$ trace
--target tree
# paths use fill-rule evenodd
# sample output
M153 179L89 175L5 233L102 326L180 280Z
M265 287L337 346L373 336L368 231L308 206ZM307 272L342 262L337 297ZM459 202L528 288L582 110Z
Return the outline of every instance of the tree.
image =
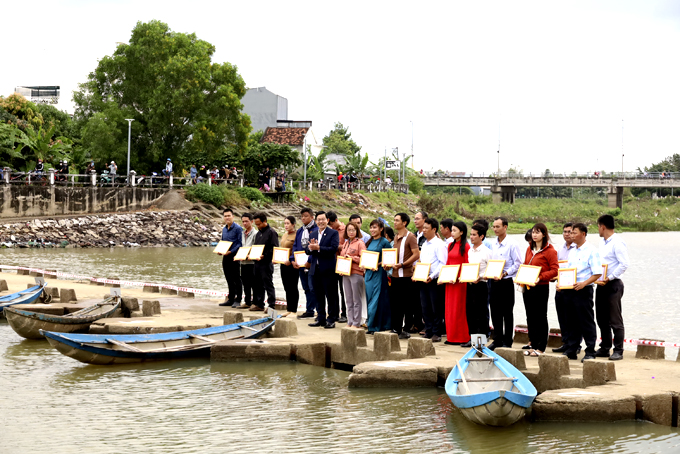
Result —
M43 125L43 118L40 114L35 104L29 101L18 93L14 93L7 97L0 97L0 118L2 122L16 125L23 130L34 127L39 127Z
M58 137L53 140L55 127L54 125L46 129L41 127L37 130L30 128L25 131L19 131L15 139L16 142L22 146L21 158L19 160L24 162L19 164L15 158L14 165L23 171L28 171L33 170L39 158L48 163L54 164L59 160L69 157L69 153L72 147L71 140L65 137Z
M241 162L237 163L244 167L246 179L251 182L256 182L259 171L267 166L271 169L297 167L303 163L297 150L287 145L272 143L260 143L249 147L243 156Z
M131 167L141 172L159 168L170 157L178 170L195 162L195 157L202 152L212 160L221 158L229 149L244 154L251 127L250 118L242 112L241 98L245 95L246 86L236 67L228 63L213 63L211 59L216 47L192 34L172 32L167 24L155 20L147 23L138 22L132 32L129 44L120 44L112 56L105 56L74 95L77 119L84 127L82 143L92 155L102 162L113 158L125 163L127 152L128 117L132 119Z
M356 174L360 176L366 173L367 167L369 163L368 155L366 153L363 157L358 153L354 155L347 156L343 165L336 164L336 173L352 174L352 173Z
M344 127L342 123L338 122L334 124L334 129L330 131L328 135L323 138L323 145L327 147L330 153L345 155L354 155L360 153L361 147L357 145L351 137L351 133L348 132L348 128Z

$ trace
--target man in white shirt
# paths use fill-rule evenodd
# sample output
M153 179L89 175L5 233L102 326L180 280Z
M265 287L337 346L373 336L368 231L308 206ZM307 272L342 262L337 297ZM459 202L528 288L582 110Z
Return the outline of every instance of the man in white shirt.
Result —
M241 281L243 286L244 304L239 307L243 308L250 308L252 303L253 286L254 278L254 260L242 260L240 264ZM241 218L243 231L242 236L242 247L252 247L254 244L257 231L253 226L253 215L250 213L244 213Z
M173 168L173 166L170 158L168 158L166 162L166 166L163 172L163 175L168 177L172 174Z
M566 352L570 334L569 331L569 325L566 321L566 305L563 297L563 293L559 292L555 292L555 304L558 320L560 327L562 345L558 348L553 348L552 351L556 353L562 353ZM558 250L558 261L568 261L569 254L576 246L572 239L572 228L573 224L570 222L563 225L563 238L566 242Z
M420 211L415 214L414 219L414 224L416 228L416 237L418 244L420 250L424 242L426 241L423 235L423 230L424 222L428 215L425 211Z
M426 218L423 223L423 236L425 240L421 249L419 263L430 263L430 271L426 282L420 285L420 295L425 325L425 338L429 338L434 342L440 342L444 327L445 285L438 285L438 279L441 268L447 261L447 251L445 243L437 236L439 225L438 220L431 218Z
M468 252L468 259L469 263L479 263L479 272L477 281L467 284L466 303L466 308L467 320L470 334L487 334L489 329L488 318L488 288L487 281L483 278L488 262L491 257L492 253L482 242L486 237L486 229L478 224L471 226L470 235L470 239L472 246Z
M362 230L361 231L362 223L362 219L360 215L356 214L352 214L349 219L349 222L355 224L359 230L362 239L363 239L364 243L367 243L371 238L371 236L367 233ZM344 242L343 238L339 238L342 244Z
M447 246L454 241L451 230L453 226L453 220L449 218L442 220L440 226L440 235L443 240Z
M595 356L600 357L609 357L609 360L623 360L623 345L625 333L622 315L621 299L624 292L624 285L621 277L629 267L629 258L626 244L615 232L615 223L612 215L602 215L598 220L599 234L601 238L599 252L602 264L607 266L606 276L602 276L602 281L596 281L596 316L601 335L600 348L596 351ZM609 356L609 351L612 346L612 331L613 333L613 354Z
M493 341L488 347L492 350L498 347L512 348L514 329L513 311L515 300L515 292L513 280L520 266L523 262L517 244L507 237L508 222L506 218L498 217L493 222L492 227L498 239L493 243L492 260L506 260L501 276L491 281L490 290L490 301L491 317L494 328Z

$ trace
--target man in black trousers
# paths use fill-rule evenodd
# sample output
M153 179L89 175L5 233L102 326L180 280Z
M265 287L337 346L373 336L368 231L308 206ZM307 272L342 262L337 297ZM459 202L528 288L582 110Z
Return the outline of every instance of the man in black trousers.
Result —
M259 260L255 260L254 268L253 303L249 310L252 311L263 311L265 291L267 292L267 300L269 307L273 309L275 304L275 291L273 283L273 248L279 246L278 235L272 228L268 226L266 215L261 212L254 215L254 219L255 225L258 229L255 239L254 245L265 245L263 253Z
M313 282L313 289L317 303L317 322L308 325L314 327L335 328L335 323L339 317L339 303L337 281L335 277L336 254L339 244L339 236L337 231L328 226L328 220L325 212L319 210L316 214L316 223L318 230L310 235L309 245L304 250L310 257L310 272ZM328 316L326 316L326 301L328 305Z
M223 228L221 240L232 242L230 248L223 256L222 265L224 274L228 285L229 293L226 301L218 305L223 306L233 306L240 305L242 294L242 288L240 274L239 263L232 259L242 244L242 228L234 222L233 211L228 208L223 211L223 218L226 226Z

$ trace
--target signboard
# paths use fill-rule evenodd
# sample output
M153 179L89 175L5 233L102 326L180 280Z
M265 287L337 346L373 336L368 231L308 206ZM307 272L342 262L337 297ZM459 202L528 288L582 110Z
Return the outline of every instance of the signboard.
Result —
M390 170L399 169L400 167L400 161L393 161L395 160L389 161L388 159L385 164L385 168L386 170Z

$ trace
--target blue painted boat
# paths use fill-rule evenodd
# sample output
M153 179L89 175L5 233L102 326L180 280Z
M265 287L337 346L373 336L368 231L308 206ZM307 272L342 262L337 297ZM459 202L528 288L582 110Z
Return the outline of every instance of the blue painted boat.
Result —
M5 313L8 323L17 334L29 339L41 339L45 337L40 331L48 331L65 333L86 332L92 323L100 319L110 317L119 309L121 302L121 297L112 296L103 301L67 315L55 315L23 310L15 307L5 307Z
M277 317L275 311L270 311L269 315L261 319L233 324L186 331L152 334L126 335L100 334L78 334L41 331L51 345L64 355L85 363L101 365L121 364L209 356L211 346L220 340L247 339L256 339L271 330Z
M25 290L1 297L0 298L0 314L4 313L4 308L20 304L28 304L32 303L38 299L42 293L44 288L48 284L44 281L43 283L32 287Z
M479 347L473 346L454 367L448 377L444 388L453 403L467 419L480 425L499 426L508 426L523 418L527 410L532 404L537 394L536 388L521 372L504 359L485 347L482 342Z

